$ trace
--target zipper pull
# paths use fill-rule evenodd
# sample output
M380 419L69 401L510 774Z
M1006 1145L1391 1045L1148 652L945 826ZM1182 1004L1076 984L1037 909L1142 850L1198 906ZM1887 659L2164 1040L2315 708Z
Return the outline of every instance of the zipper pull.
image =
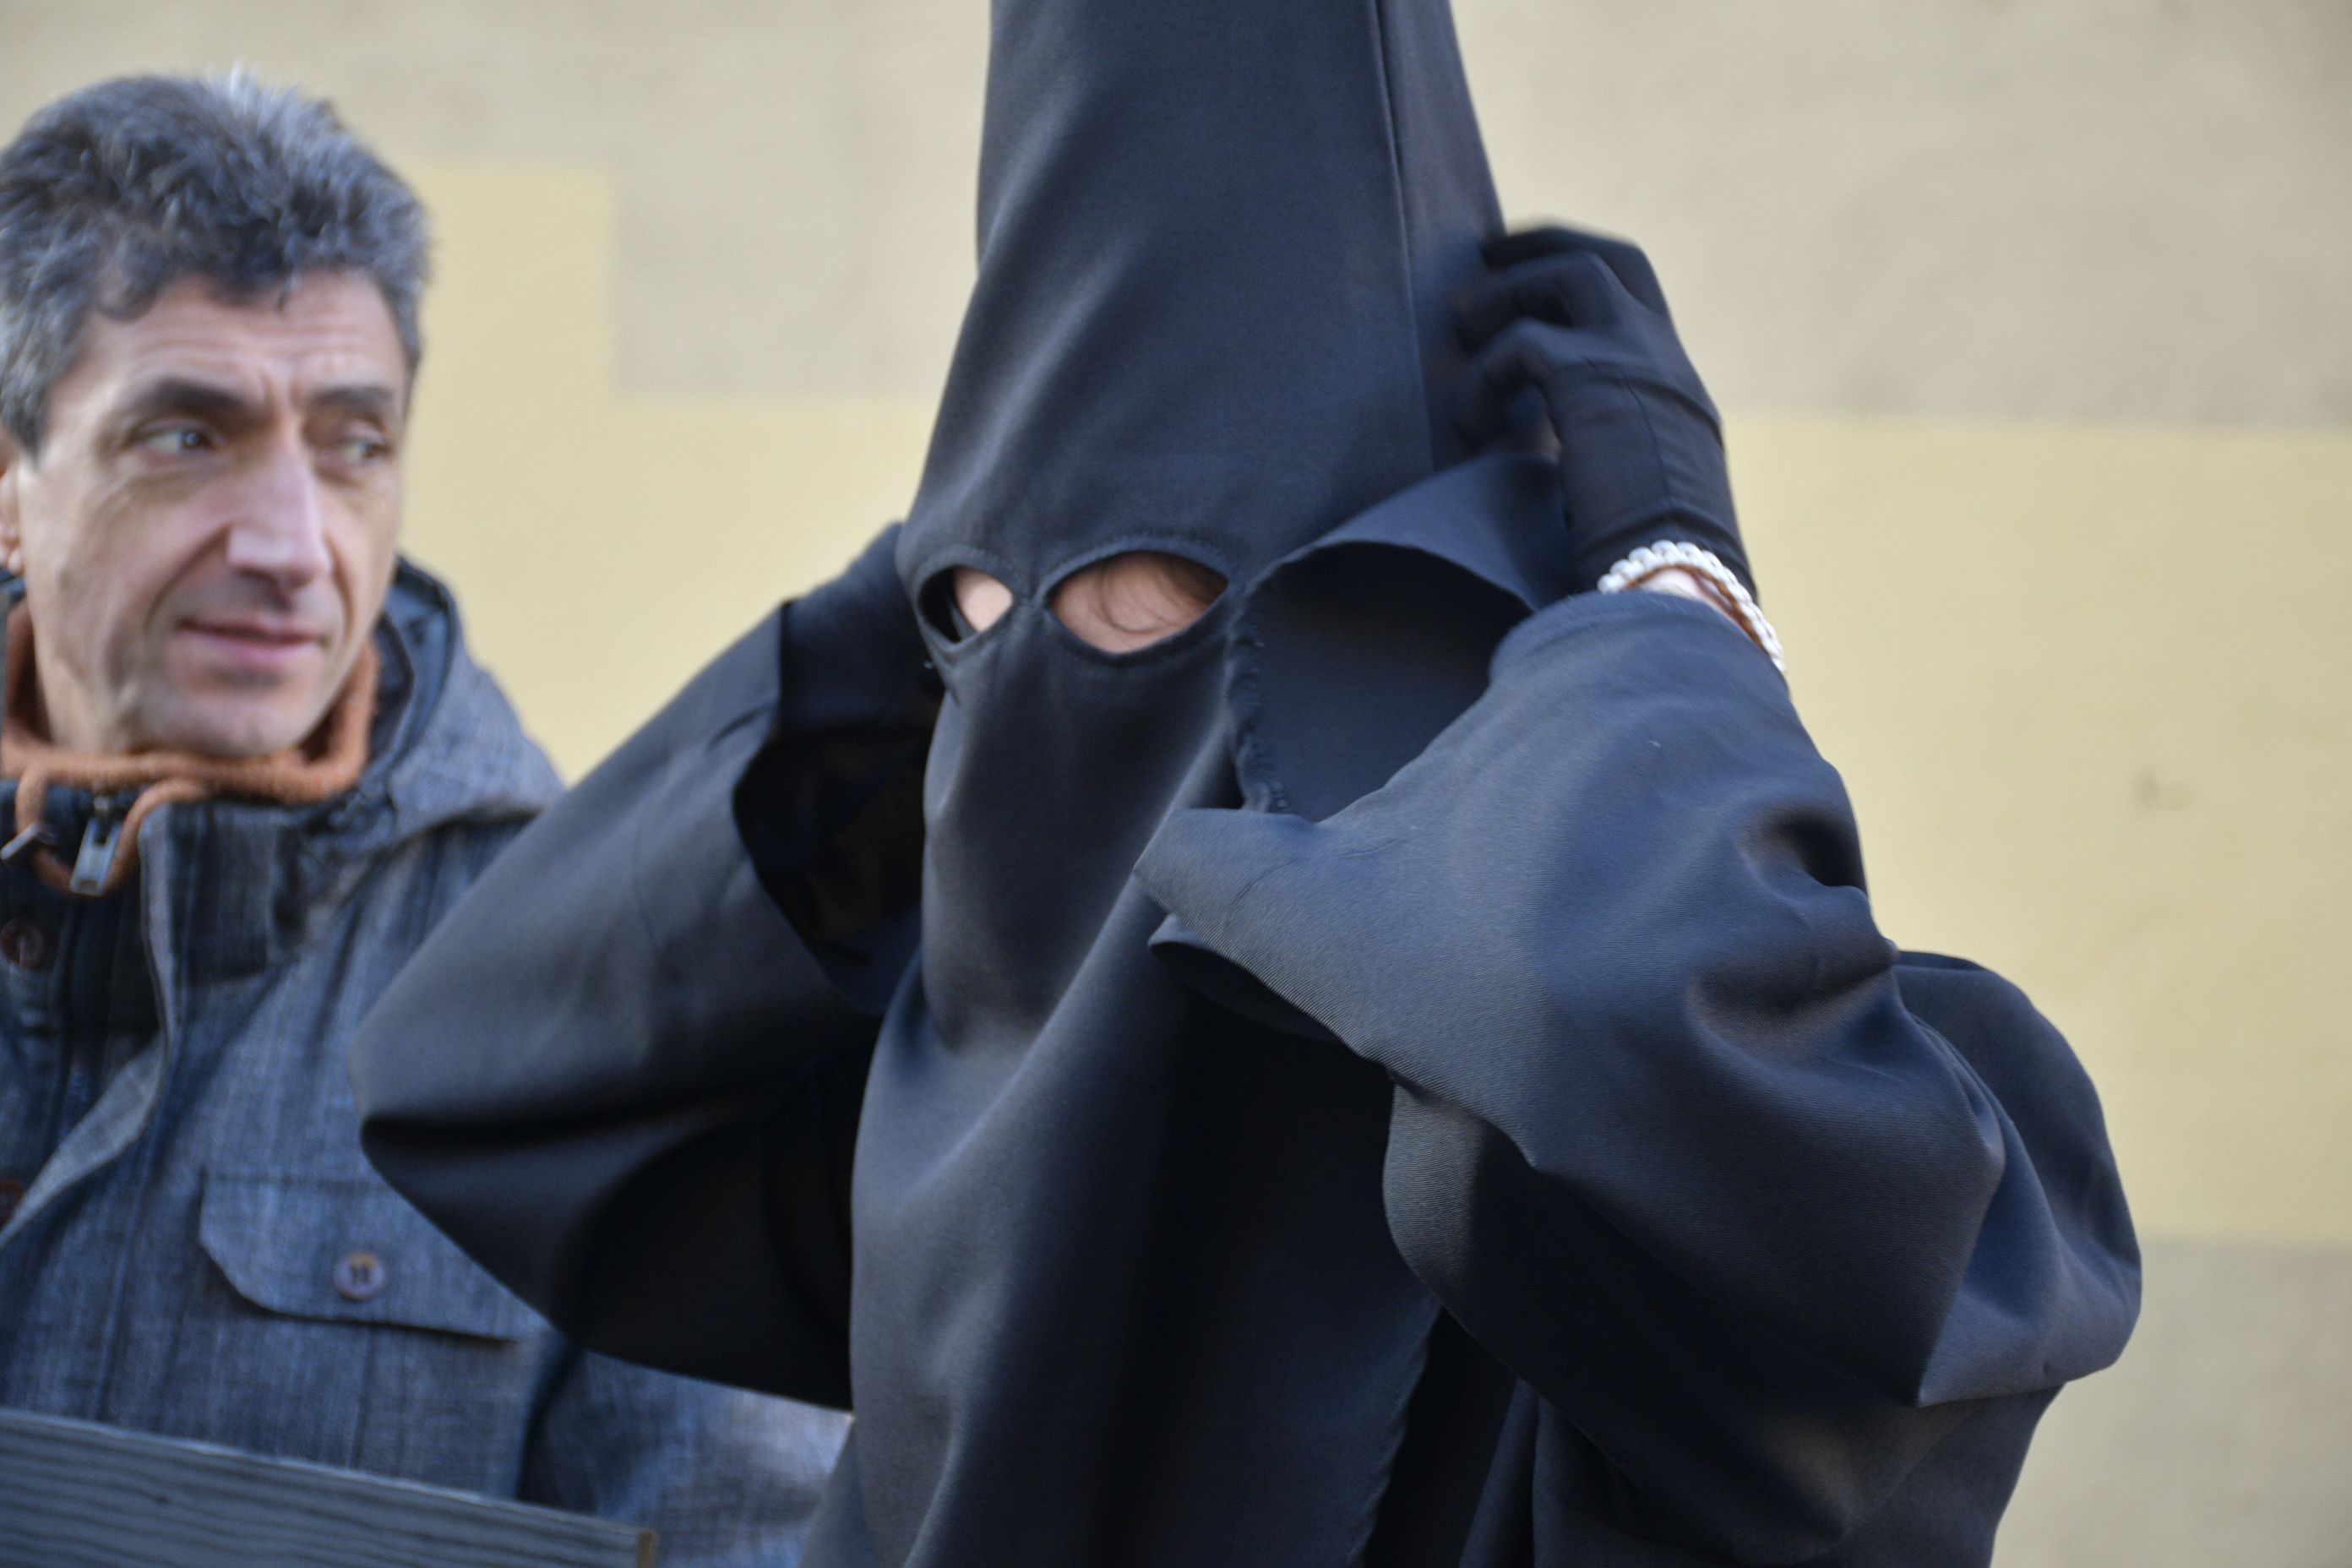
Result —
M96 899L104 893L120 848L124 816L114 810L109 802L96 803L85 830L69 879L70 891L79 896Z
M37 822L17 834L0 847L0 864L13 864L36 845L54 848L56 840L54 835L45 824Z

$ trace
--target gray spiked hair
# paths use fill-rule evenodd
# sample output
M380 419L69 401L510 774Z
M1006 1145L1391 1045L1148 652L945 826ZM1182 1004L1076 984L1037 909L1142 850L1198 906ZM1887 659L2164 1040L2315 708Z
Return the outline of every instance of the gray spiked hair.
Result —
M265 84L242 68L212 77L144 76L106 81L72 93L37 112L0 155L0 420L27 456L38 455L54 384L74 364L92 310L127 321L145 311L165 287L186 276L208 279L230 300L248 300L318 269L367 273L384 295L414 374L422 353L417 305L428 270L427 222L412 191L342 125L330 105L293 89Z

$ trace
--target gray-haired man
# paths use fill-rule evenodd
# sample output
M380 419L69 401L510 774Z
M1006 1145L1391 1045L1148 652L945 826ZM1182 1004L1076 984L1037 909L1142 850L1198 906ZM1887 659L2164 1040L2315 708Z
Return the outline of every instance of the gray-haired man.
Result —
M789 1561L840 1437L839 1417L581 1353L470 1264L361 1159L342 1054L348 1031L440 915L558 785L489 678L467 657L447 593L395 556L426 237L415 197L317 101L238 78L117 80L74 94L38 114L0 155L0 542L8 571L0 769L0 1403L649 1522L672 1563Z

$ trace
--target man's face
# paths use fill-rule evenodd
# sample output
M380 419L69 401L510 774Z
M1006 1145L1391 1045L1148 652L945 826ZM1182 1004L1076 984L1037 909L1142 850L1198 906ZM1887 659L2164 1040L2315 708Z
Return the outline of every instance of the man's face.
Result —
M115 752L169 747L226 758L263 755L296 743L315 728L340 691L380 612L394 564L408 374L398 331L378 288L362 274L306 273L287 291L227 304L205 279L182 279L133 321L91 316L79 359L51 390L46 440L37 459L0 444L0 547L25 579L51 739L73 750Z

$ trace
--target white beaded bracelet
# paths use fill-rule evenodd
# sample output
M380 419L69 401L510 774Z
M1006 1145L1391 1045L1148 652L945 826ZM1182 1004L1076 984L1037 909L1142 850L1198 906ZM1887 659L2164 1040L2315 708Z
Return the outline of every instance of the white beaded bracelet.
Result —
M1597 584L1599 593L1614 594L1632 588L1662 571L1678 568L1705 578L1729 601L1744 631L1785 676L1785 662L1780 639L1744 584L1714 552L1687 542L1663 540L1635 550L1609 569Z

